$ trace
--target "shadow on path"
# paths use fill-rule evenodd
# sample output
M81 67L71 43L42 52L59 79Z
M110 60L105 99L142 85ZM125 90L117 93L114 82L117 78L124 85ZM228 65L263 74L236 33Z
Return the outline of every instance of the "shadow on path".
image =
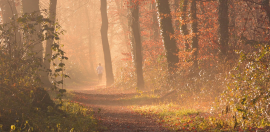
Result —
M80 102L90 107L94 110L96 119L98 119L100 125L104 127L99 127L99 131L104 132L102 131L113 132L169 132L169 129L163 128L160 124L150 117L145 117L133 112L134 111L126 106L137 105L150 105L156 103L155 99L147 98L140 98L137 99L131 98L138 94L137 93L121 94L102 94L102 91L94 89L91 89L91 91L85 92L81 91L77 92L75 89L75 94L74 101Z
M74 98L75 101L81 102L88 105L97 105L114 106L123 106L140 105L151 105L157 103L157 99L155 98L149 98L145 97L139 98L132 98L136 95L140 95L138 94L91 94L75 93L76 95Z

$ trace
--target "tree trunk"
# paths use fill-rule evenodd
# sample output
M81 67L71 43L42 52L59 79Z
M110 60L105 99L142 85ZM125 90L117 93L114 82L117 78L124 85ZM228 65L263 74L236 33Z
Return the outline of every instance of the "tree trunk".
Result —
M153 39L154 41L158 41L158 40L160 36L159 26L157 14L155 2L152 3L153 16L152 14L153 20L153 32L154 30Z
M22 0L23 9L23 13L30 13L37 12L37 15L40 15L39 8L39 0ZM33 51L37 53L36 57L40 58L41 60L43 56L42 52L43 52L42 42L38 39L38 34L41 32L39 32L41 27L39 26L41 25L35 25L35 30L38 32L34 34L36 35L33 35L31 39L33 39L35 41L34 44L35 45L33 49Z
M54 37L51 37L47 39L46 43L45 56L44 65L46 70L52 69L50 67L50 63L51 59L50 61L52 54L52 50L51 48L54 41ZM49 14L49 18L51 22L51 26L54 30L55 21L56 17L56 12L57 0L50 0ZM43 83L45 83L46 86L50 86L51 84L49 80L48 72L46 72L46 74L42 77ZM51 36L53 31L48 31L48 35Z
M93 62L93 47L94 47L92 43L93 43L93 40L92 33L94 25L90 25L93 24L94 24L90 19L89 20L90 16L86 7L85 6L87 20L88 22L87 21L88 27L88 36L89 44L89 48L88 52L89 50L89 54L90 70L90 75L93 76L95 75L95 70Z
M131 27L133 19L132 16L133 0L130 0L129 3L128 18L129 34L129 38L131 50L131 55L133 64L135 69L136 69L137 65L136 58L136 46L134 36L132 32L132 25Z
M231 22L228 23L231 23L231 28L232 26L231 30L228 31L231 32L232 36L231 35L232 43L231 41L233 49L231 50L235 51L236 50L238 38L235 36L237 36L236 27L236 20L235 22L236 18L236 14L235 12L236 10L234 1L229 1L232 3L228 4L232 6L232 7L230 15L231 19L230 18Z
M268 17L269 23L270 23L270 6L269 6L269 3L270 1L269 0L264 0L262 1L262 4L265 11L265 10ZM270 24L269 25L270 25Z
M191 10L192 24L192 49L196 49L195 50L193 54L193 68L196 69L198 68L198 62L197 58L198 54L198 34L197 36L198 30L197 15L197 13L196 0L192 0L191 6Z
M174 12L176 17L175 24L175 34L178 35L180 34L180 22L178 17L177 19L178 15L177 17L177 12L179 12L180 6L180 0L174 0L174 4L175 10Z
M40 59L40 65L42 65L42 67L40 67L38 74L40 79L43 86L47 86L48 82L44 79L47 74L44 70L45 68L43 61L43 47L42 43L41 38L38 37L41 36L41 31L40 33L41 25L39 24L36 25L34 25L35 32L28 35L31 35L31 37L27 38L26 41L28 41L33 45L32 52L36 54L35 57L38 59ZM39 4L39 0L22 0L23 9L23 13L27 13L29 14L35 12L35 15L39 16L40 15Z
M137 2L135 2L133 7L132 8L132 21L131 25L134 38L136 47L135 49L136 57L136 65L137 81L137 88L141 90L142 89L144 89L143 71L142 68L142 47L140 31L139 16L139 3Z
M219 0L219 14L218 12L219 18L218 17L219 25L219 34L220 40L219 38L220 48L222 55L226 56L228 51L228 47L229 33L229 27L228 29L229 24L228 9L228 0Z
M182 14L181 18L182 16L182 23L181 27L183 35L186 36L189 34L187 26L186 17L187 19L187 10L188 0L184 0L183 3ZM189 51L189 49L190 47L188 42L186 38L184 41L185 41L185 51Z
M53 102L48 95L47 91L42 88L36 88L40 90L35 90L34 93L35 97L34 98L33 105L37 105L45 108L46 107L50 105L53 105ZM42 60L43 58L43 48L42 43L39 37L38 37L41 32L40 33L41 25L35 25L35 27L34 27L36 31L34 34L30 34L33 36L30 39L34 40L34 44L35 44L32 51L36 53L36 57ZM37 15L40 15L39 6L39 0L22 0L23 9L23 13L30 13L37 12ZM45 72L39 71L38 73L41 77L47 75L47 73ZM43 101L40 101L41 94L44 99ZM41 80L41 81L43 84L44 86L44 80ZM39 104L35 104L35 102L39 102ZM43 62L42 66L43 65L45 67ZM38 98L35 98L36 97Z
M113 84L114 82L114 78L112 68L111 56L109 44L108 39L108 26L107 9L107 1L105 0L100 0L101 2L101 14L102 20L101 33L102 41L104 56L105 65L106 75L106 85L109 86Z
M14 0L2 0L0 4L1 4L2 15L2 19L4 24L12 22L14 22L14 24L12 25L16 26L12 28L16 28L14 30L14 35L11 35L16 37L10 39L12 40L9 41L13 47L12 49L14 49L14 46L18 46L19 49L21 46L21 41L20 43L21 37L21 36L17 29L16 29L18 25L16 22L16 20L18 17L18 12L17 12ZM8 26L7 28L9 28ZM12 21L13 20L15 21Z
M156 0L157 7L159 12L159 16L160 20L159 19L161 31L163 38L164 46L166 51L166 55L168 64L168 71L170 76L173 75L173 74L177 67L177 65L176 65L179 61L178 55L177 55L179 50L177 46L176 45L176 41L174 37L174 30L173 27L172 22L172 18L168 0ZM171 37L172 35L173 37Z

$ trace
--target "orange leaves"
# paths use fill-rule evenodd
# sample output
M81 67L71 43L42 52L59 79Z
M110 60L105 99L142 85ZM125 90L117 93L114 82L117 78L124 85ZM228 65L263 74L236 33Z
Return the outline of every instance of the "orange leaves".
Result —
M131 53L120 53L125 56L125 57L120 60L124 61L132 61L132 58Z

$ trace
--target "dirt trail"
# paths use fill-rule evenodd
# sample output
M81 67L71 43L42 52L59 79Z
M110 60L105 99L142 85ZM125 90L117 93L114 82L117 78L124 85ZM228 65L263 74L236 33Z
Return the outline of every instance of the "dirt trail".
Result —
M133 112L128 106L133 105L141 105L152 104L154 100L146 101L141 101L137 102L135 101L131 102L127 100L123 100L123 99L134 96L137 93L120 93L113 89L109 89L102 86L93 86L85 87L74 90L76 94L74 100L82 103L90 107L94 110L96 119L100 120L99 121L99 125L104 127L99 127L99 131L104 132L104 131L109 132L169 132L169 129L164 128L152 119L140 115Z

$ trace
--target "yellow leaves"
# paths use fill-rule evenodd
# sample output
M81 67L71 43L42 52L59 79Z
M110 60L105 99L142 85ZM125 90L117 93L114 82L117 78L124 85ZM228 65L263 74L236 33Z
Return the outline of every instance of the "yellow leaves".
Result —
M30 92L30 96L32 99L34 91L32 89Z
M58 123L57 126L57 128L60 128L60 123Z
M11 125L11 129L12 131L16 129L15 125Z

